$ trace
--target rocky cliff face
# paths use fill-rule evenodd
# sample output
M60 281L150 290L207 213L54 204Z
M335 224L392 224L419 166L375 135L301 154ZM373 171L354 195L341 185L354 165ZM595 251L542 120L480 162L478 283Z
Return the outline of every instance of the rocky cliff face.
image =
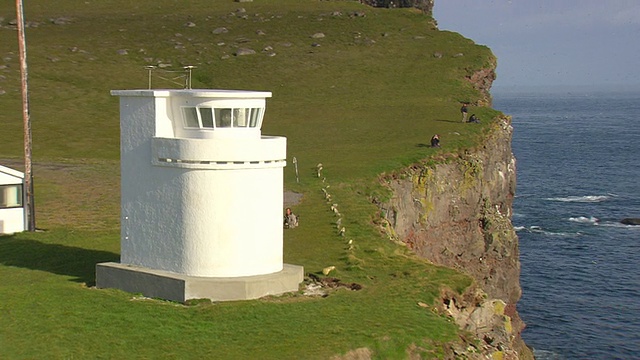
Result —
M481 96L481 98L476 101L474 105L479 106L492 106L492 98L490 94L490 89L494 80L496 79L495 69L497 65L495 57L493 57L491 66L486 68L475 71L470 74L466 76L466 80L470 82L474 89L478 90Z
M403 242L420 256L437 264L455 268L475 278L475 285L464 294L456 294L450 291L443 291L441 309L454 318L463 329L480 339L480 345L467 349L455 349L455 357L469 352L506 358L531 358L531 353L521 340L520 333L524 326L516 311L516 303L522 294L519 282L520 265L519 260L518 239L511 223L512 203L515 192L516 176L516 162L511 150L512 129L509 116L494 120L480 147L462 154L451 154L410 168L385 180L393 194L391 200L381 206L391 230L390 235Z

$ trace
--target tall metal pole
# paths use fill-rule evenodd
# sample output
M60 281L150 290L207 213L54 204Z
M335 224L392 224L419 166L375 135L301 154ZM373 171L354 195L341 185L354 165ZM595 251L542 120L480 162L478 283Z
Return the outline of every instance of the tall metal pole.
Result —
M32 152L32 143L31 126L29 110L28 85L28 72L26 58L25 23L23 12L23 0L16 0L17 25L18 31L19 54L20 58L22 99L23 107L24 141L25 171L25 180L26 204L28 223L28 231L36 231L34 195L33 179L31 162Z

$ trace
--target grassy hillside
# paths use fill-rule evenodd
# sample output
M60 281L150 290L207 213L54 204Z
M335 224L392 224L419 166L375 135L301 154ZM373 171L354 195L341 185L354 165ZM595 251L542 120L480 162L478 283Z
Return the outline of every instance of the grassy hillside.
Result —
M375 180L380 173L389 172L444 151L456 151L476 145L487 122L480 125L459 123L459 101L473 101L480 96L463 77L494 62L491 51L453 33L437 31L430 17L409 9L373 9L351 1L256 0L252 2L152 0L26 1L27 34L37 216L38 227L47 231L0 237L0 358L231 358L294 358L323 359L361 347L371 348L377 358L405 358L408 347L425 357L439 357L443 342L455 341L457 329L451 322L416 303L431 304L443 285L462 291L471 281L459 273L427 264L382 237L374 225L377 210L369 199L386 195ZM271 91L262 134L284 135L288 140L288 165L285 169L286 188L303 194L302 202L293 209L302 216L301 227L285 232L285 260L316 274L329 265L337 266L333 276L363 285L362 291L337 290L325 298L309 298L298 294L237 303L182 305L140 298L116 290L93 290L95 263L119 259L119 100L109 95L111 89L147 88L146 65L171 64L165 69L180 70L183 65L194 65L193 87L262 90ZM8 23L16 16L13 2L0 4L0 151L0 163L20 168L22 149L22 119L16 31ZM329 185L334 202L339 204L347 237L338 237L334 216L320 189ZM433 149L426 146L434 133L441 134L443 149ZM486 108L471 108L483 121L496 113ZM155 75L153 87L179 87ZM315 165L324 165L325 184L315 176ZM301 182L296 181L291 158L298 158ZM234 56L238 48L252 48L256 55ZM353 240L355 247L349 251L346 241ZM212 33L223 26L228 32ZM321 32L324 38L311 38Z

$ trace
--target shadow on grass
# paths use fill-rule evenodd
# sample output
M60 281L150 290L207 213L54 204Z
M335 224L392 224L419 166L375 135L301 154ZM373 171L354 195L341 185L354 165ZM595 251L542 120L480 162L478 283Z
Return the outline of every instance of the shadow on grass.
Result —
M462 124L464 123L460 120L456 121L457 120L451 120L439 119L434 120L440 122L459 123Z
M95 286L95 263L119 261L119 254L105 251L94 250L55 244L51 244L29 239L20 239L13 236L1 236L0 241L0 265L11 266L49 272L55 274L73 277L72 281L84 283L88 286Z

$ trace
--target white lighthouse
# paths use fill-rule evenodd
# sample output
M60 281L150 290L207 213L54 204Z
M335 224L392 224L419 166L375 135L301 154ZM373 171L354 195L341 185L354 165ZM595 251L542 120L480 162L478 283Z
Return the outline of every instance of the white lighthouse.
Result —
M209 298L213 300L233 300L248 299L298 290L298 285L303 279L303 267L283 264L283 234L282 217L283 195L283 169L286 164L286 137L262 136L261 128L267 98L272 96L270 92L221 90L114 90L111 95L120 96L121 148L121 262L97 264L96 283L98 287L113 288L176 301L184 301L194 298Z

